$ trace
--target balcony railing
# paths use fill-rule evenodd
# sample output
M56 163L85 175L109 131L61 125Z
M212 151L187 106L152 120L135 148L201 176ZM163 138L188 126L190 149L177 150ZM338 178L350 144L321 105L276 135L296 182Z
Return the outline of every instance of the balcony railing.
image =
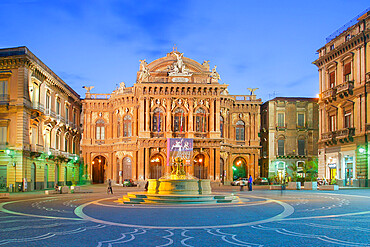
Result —
M42 112L44 112L44 105L39 102L32 102L32 108L35 110Z
M173 136L175 137L184 138L185 137L185 133L174 133Z
M0 104L8 104L9 102L9 98L10 100L9 94L0 94Z
M352 91L354 87L354 82L352 81L348 81L341 84L336 87L336 92L342 99L344 96L348 96L348 95L353 93Z
M331 88L327 90L322 93L322 99L325 100L332 100L330 99L335 98L336 94L336 88Z
M201 133L197 132L199 133L195 133L194 136L200 138L206 138L207 137L207 133Z
M321 134L321 140L325 142L329 141L333 141L335 137L335 133L333 130L332 132L328 132L324 133Z
M346 141L350 141L354 140L351 138L354 136L355 132L355 128L347 128L343 129L337 130L335 136L337 137L335 138L341 141L341 142Z
M159 138L164 137L164 133L162 132L151 132L151 137L155 137Z

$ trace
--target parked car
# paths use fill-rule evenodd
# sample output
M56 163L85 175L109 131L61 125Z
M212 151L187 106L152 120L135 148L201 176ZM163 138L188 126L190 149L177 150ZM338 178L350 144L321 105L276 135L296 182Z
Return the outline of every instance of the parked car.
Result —
M131 179L124 179L123 183L123 187L131 187L136 186L135 182Z
M254 184L259 185L268 185L269 183L268 179L264 177L259 177L261 178L257 178L254 182Z
M239 179L232 182L231 185L234 186L239 186L241 185L246 186L248 183L248 178L239 178Z

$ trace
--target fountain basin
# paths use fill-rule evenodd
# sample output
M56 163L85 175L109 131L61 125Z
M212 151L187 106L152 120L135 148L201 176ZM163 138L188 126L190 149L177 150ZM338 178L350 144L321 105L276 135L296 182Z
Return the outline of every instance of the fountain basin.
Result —
M149 179L148 190L147 194L164 194L169 195L173 194L188 195L197 195L201 194L203 195L207 195L211 194L210 180L206 179L165 179L162 178L158 179Z

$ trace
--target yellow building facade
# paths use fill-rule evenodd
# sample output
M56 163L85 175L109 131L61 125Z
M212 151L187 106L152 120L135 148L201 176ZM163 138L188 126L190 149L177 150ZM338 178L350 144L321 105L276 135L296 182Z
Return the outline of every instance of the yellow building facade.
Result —
M80 124L81 104L79 95L75 92L48 67L25 47L16 47L18 48L0 49L0 191L28 191L53 188L56 182L61 185L77 183L83 170L79 165L80 142L81 138Z
M81 143L82 153L91 181L95 183L101 183L111 178L117 183L121 183L125 179L132 179L138 181L143 181L152 178L158 178L170 172L170 168L167 164L167 138L192 138L194 144L193 155L191 163L186 169L189 174L199 178L207 178L215 182L229 183L235 179L251 175L255 178L260 176L258 163L260 151L260 141L258 135L260 124L260 108L261 100L256 98L252 88L250 95L229 95L226 84L220 84L220 76L215 67L210 69L209 61L205 61L201 64L175 50L149 64L141 59L136 83L131 87L126 87L123 82L112 94L97 94L89 92L93 87L84 87L87 91L85 97L82 101L83 107L83 138Z
M319 177L333 181L342 186L369 186L370 177L369 170L370 159L369 144L370 122L369 118L370 108L369 88L370 80L370 46L368 42L370 34L370 11L368 9L327 38L327 44L318 50L319 58L313 63L318 67L320 86L319 115L319 131L320 135L318 157L319 155Z

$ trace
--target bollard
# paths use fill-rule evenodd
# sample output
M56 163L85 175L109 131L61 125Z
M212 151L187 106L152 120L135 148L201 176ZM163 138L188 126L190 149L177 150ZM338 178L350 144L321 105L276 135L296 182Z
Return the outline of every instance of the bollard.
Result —
M244 185L242 183L240 186L240 191L244 191Z

